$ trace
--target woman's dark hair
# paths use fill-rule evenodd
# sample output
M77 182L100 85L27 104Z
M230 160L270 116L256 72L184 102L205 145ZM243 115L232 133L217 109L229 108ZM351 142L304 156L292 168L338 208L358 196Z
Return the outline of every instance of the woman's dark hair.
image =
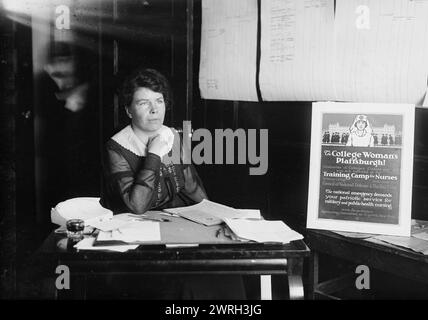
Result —
M168 81L165 76L164 76L159 72L157 70L144 68L139 68L130 74L124 81L121 87L119 99L122 106L127 107L131 105L135 91L139 88L143 87L162 94L165 102L166 111L170 108L172 96Z

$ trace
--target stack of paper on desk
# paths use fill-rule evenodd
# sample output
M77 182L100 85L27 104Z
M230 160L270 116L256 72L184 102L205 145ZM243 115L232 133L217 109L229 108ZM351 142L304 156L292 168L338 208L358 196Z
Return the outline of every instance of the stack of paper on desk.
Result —
M412 236L410 237L396 236L380 235L370 239L373 240L378 240L392 244L397 246L406 248L411 250L417 252L421 253L425 255L428 255L428 241L420 239L417 238Z
M303 239L302 235L291 229L287 225L281 221L252 220L238 219L231 219L225 218L224 220L227 225L234 233L239 238L251 240L258 242L271 242L288 243L291 241Z
M396 236L382 235L378 235L370 239L374 241L379 240L393 245L406 248L416 252L418 252L428 256L428 221L418 220L412 219L411 233L411 237Z
M161 239L159 222L147 221L137 221L127 214L123 214L114 217L113 219L99 220L91 224L93 226L100 230L96 239L92 237L86 238L79 242L74 247L79 250L105 250L123 252L137 248L139 243L150 242L157 242Z
M237 218L246 219L254 219L258 220L263 219L261 215L260 210L256 209L234 209L237 210L240 214L241 215Z
M333 232L347 237L364 239L369 242L381 244L388 243L388 244L409 249L413 251L428 255L428 221L418 220L412 219L411 233L411 237L405 236L396 236L386 235L372 234L351 232L333 231Z
M199 203L195 205L185 207L173 208L164 209L164 211L171 213L176 214L192 221L203 224L208 226L212 225L221 224L226 218L233 219L245 219L249 218L254 219L261 219L259 210L236 209L217 203L205 199Z
M116 215L112 217L100 217L96 219L92 219L88 224L88 225L105 232L115 230L120 228L124 228L127 225L133 224L137 221L170 221L166 218L162 218L157 216L153 216L153 213L158 213L155 211L149 211L145 214L140 214L140 215L129 213L124 213Z

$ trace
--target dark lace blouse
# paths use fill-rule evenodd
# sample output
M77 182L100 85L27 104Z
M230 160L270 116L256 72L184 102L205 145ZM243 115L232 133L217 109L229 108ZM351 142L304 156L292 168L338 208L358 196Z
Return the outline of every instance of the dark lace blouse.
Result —
M158 210L166 208L186 206L200 202L207 197L204 187L193 165L180 163L176 164L171 163L165 164L158 155L149 152L144 156L140 156L126 148L111 138L106 144L103 165L104 180L100 204L111 210L116 214L126 212L141 214L149 210ZM181 146L176 144L177 139L174 139L174 149Z

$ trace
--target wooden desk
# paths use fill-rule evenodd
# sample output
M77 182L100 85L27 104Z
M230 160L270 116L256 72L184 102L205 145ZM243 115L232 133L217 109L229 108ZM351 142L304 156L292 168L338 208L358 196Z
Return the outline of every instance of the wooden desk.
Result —
M101 251L77 251L67 243L65 236L51 233L38 252L50 259L50 263L55 265L49 270L55 270L56 266L61 264L69 266L71 275L81 277L84 284L86 276L93 275L128 273L140 274L256 274L261 276L261 299L271 299L270 284L270 274L287 274L291 299L304 299L304 293L302 280L303 266L304 259L310 255L309 249L302 240L296 241L283 245L278 244L232 243L217 238L217 243L209 243L210 235L216 239L214 235L219 226L207 227L202 226L186 221L198 229L200 234L204 231L207 242L195 247L166 248L164 244L141 245L136 249L124 253ZM165 229L171 229L172 224L167 222L166 226L161 223L161 235ZM82 299L86 297L83 287ZM188 237L188 233L184 232L183 236Z
M349 277L345 276L337 279L333 279L320 283L318 278L319 264L319 254L324 254L351 262L357 265L363 265L402 277L424 283L428 283L428 256L409 250L372 239L362 239L346 237L331 231L315 230L308 230L306 238L308 245L311 249L310 276L310 296L319 295L335 298L331 294L341 289L347 284L355 285L355 280L358 275L354 274Z

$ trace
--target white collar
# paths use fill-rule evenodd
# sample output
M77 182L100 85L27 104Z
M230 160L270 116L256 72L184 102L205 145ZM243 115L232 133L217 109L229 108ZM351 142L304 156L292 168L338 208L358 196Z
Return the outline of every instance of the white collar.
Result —
M116 142L124 148L138 156L146 156L147 152L147 144L141 141L136 135L132 129L130 124L123 129L113 136L114 137L110 138ZM163 125L159 133L164 137L168 143L168 149L167 154L171 150L174 142L174 135L172 131L169 127ZM161 157L165 155L163 154Z

